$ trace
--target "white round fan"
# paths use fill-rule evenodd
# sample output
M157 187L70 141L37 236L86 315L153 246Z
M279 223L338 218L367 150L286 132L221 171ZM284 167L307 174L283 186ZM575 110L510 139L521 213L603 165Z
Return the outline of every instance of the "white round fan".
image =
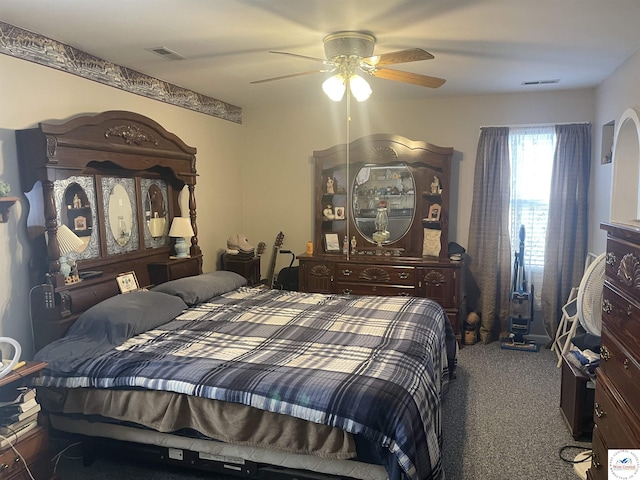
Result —
M577 306L578 318L580 323L587 333L597 336L601 336L603 287L605 279L605 258L606 254L602 253L592 261L585 271L580 283L577 295Z

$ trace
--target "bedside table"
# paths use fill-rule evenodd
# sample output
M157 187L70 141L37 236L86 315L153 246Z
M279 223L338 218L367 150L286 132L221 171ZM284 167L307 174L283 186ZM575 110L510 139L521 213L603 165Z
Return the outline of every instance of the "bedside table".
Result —
M169 281L189 276L197 275L201 273L201 256L171 259L163 262L151 262L147 264L151 284L156 285Z
M39 479L54 479L49 448L48 432L47 427L40 417L38 426L16 439L11 439L11 436L6 436L23 457L24 462L8 444L0 448L0 478L8 480L26 480L30 478L26 470L27 465L34 478ZM43 362L29 362L0 379L0 401L13 401L17 396L17 387L28 386L30 378L37 375L47 364Z
M248 282L248 286L254 286L260 284L260 257L255 257L247 259L237 258L237 256L226 254L222 254L222 270L231 271L239 274L246 278Z

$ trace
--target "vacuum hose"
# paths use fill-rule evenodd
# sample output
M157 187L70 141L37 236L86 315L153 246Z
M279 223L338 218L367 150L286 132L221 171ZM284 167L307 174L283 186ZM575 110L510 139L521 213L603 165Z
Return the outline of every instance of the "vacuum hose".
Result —
M21 346L16 340L9 337L0 337L0 344L5 343L11 344L14 348L15 353L13 358L7 366L5 367L3 362L0 372L0 378L2 378L12 371L14 366L18 363L21 355Z

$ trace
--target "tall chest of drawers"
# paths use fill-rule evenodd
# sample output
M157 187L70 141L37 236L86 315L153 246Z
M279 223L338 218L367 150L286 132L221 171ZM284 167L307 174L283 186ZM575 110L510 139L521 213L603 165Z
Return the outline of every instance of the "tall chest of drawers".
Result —
M589 480L608 479L608 449L640 449L640 228L623 224L605 223L600 226L607 231L606 263L602 307L601 361L596 373L596 386L594 412L593 452L592 463L588 473Z

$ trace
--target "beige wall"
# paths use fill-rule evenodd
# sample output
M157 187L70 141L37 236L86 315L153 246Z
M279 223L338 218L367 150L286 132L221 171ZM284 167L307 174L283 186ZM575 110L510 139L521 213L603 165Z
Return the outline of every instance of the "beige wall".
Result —
M606 79L597 89L597 114L594 126L594 149L595 153L592 164L590 194L590 229L589 233L590 251L597 253L605 252L606 233L599 228L600 222L610 221L611 193L613 163L603 165L600 160L602 148L602 128L606 123L613 121L617 122L625 111L630 108L640 109L640 88L637 81L640 76L640 51L638 51ZM629 201L633 201L637 198L638 182L636 177L636 192L629 192ZM622 161L639 163L640 159L626 159Z
M242 197L241 158L237 148L242 142L243 126L135 95L72 75L0 54L0 179L12 185L12 194L20 196L21 190L17 164L14 130L34 127L41 121L63 120L82 114L97 113L108 110L129 110L148 116L197 149L198 178L196 188L198 214L199 242L204 253L204 270L215 270L217 257L231 232L242 229ZM28 308L29 285L27 272L29 255L26 234L27 205L23 196L22 201L11 209L9 222L0 224L0 291L0 335L16 338L23 346L26 359L32 353Z
M480 128L484 126L592 122L596 116L594 90L586 90L465 97L386 103L375 98L375 84L374 95L364 104L352 103L350 137L354 139L370 133L393 133L442 146L452 146L455 150L452 168L452 208L450 238L467 248L476 149ZM299 253L304 251L305 243L312 238L312 186L313 166L309 158L314 150L324 149L346 140L345 105L328 102L318 87L318 99L304 105L276 110L245 110L244 115L247 141L244 150L244 203L247 207L244 212L245 232L252 241L265 241L270 245L280 229L285 233L285 247ZM286 256L281 256L278 267L285 266ZM265 270L269 254L262 264ZM268 209L259 207L268 204Z

